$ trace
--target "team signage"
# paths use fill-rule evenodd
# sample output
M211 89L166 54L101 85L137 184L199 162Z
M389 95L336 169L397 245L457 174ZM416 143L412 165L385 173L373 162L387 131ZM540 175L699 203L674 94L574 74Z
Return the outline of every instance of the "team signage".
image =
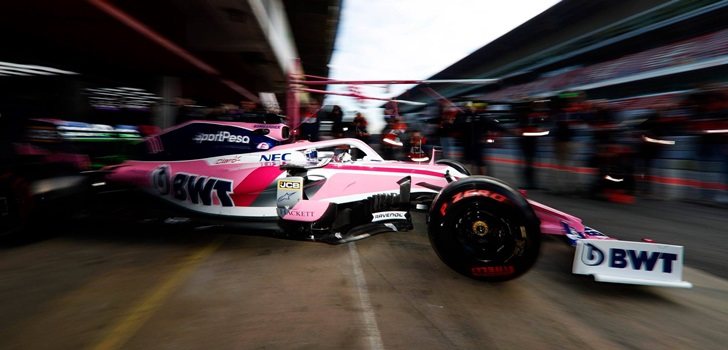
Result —
M407 211L389 211L385 212L376 212L372 214L373 216L372 222L375 222L389 220L407 220L406 215Z
M298 190L302 189L302 180L296 179L287 178L285 179L280 179L278 182L278 189L289 190Z
M292 207L303 198L303 177L285 177L287 178L282 178L277 181L277 195L276 204L278 208L288 209Z
M279 124L254 124L253 127L255 129L279 129L283 127L283 125Z
M682 281L683 255L683 247L679 246L662 244L600 239L585 239L577 241L572 271L574 274L593 275L597 281L638 284L648 284L679 287L691 287L690 283Z
M250 141L250 137L246 135L236 135L231 133L227 131L220 131L216 133L200 133L196 134L193 140L198 143L206 142L237 143L241 143L248 144Z
M277 212L280 217L289 216L301 218L310 218L314 217L314 211L299 210L295 209L277 208Z
M291 154L292 153L271 153L269 154L262 154L260 157L260 161L263 162L279 162L288 161Z

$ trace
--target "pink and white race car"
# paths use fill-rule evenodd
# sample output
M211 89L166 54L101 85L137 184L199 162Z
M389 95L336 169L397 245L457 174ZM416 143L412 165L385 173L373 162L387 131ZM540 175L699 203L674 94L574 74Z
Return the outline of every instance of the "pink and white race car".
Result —
M442 261L457 272L475 279L489 281L505 281L520 276L533 266L539 254L541 234L564 235L577 245L573 273L592 275L599 281L669 286L689 287L690 283L682 281L683 247L662 244L622 241L610 238L583 225L580 219L530 200L507 184L492 177L470 176L465 168L456 162L444 160L416 163L384 160L368 145L356 139L341 139L313 142L283 143L288 137L288 127L283 124L193 121L168 130L146 140L147 152L137 160L132 160L104 169L94 184L99 196L123 193L142 196L129 200L143 212L161 216L168 222L192 222L203 225L218 224L264 230L277 237L333 243L347 243L379 233L413 229L411 213L417 211L427 214L427 230L432 246ZM164 214L159 214L159 208L167 208Z

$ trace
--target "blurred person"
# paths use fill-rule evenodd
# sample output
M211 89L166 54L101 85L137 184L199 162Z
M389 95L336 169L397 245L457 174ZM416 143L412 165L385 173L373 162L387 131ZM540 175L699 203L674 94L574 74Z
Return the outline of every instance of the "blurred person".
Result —
M635 167L636 173L641 181L637 184L639 193L643 195L652 195L652 186L650 185L652 180L654 161L659 158L669 141L664 139L667 133L666 127L664 124L664 120L659 111L651 110L644 121L637 126L639 132L640 142L638 148L638 157L635 158L638 162Z
M353 130L354 138L358 139L368 144L370 143L370 135L368 131L368 123L366 117L360 112L356 112L356 115L353 121Z
M229 115L228 113L229 109L229 105L221 104L207 109L205 115L205 119L212 120L228 120Z
M457 112L457 108L448 101L442 98L439 102L439 125L437 133L440 140L440 144L442 148L443 158L450 159L455 159L455 155L454 151L457 132L455 128L455 123Z
M392 101L388 101L383 107L384 108L383 113L383 117L387 122L391 117L399 115L398 114L398 110L395 102Z
M571 164L571 157L573 149L572 143L575 133L571 124L573 118L580 118L580 114L585 108L582 104L575 101L572 102L558 101L555 107L555 126L553 132L553 151L558 168L556 177L554 175L553 189L557 192L570 192L574 190L575 180L570 168ZM568 104L563 107L562 103Z
M489 168L484 160L484 154L487 145L486 140L488 133L490 129L485 116L481 115L482 109L482 104L470 102L467 106L467 108L463 114L463 121L461 124L461 133L463 136L463 158L464 162L470 169L471 174L476 175L488 175Z
M439 104L436 103L425 108L422 114L424 117L421 130L423 135L428 138L428 146L426 150L427 154L432 154L432 149L435 148L441 153L436 157L443 158L439 127L440 117L440 109Z
M204 109L199 106L196 106L196 101L191 99L179 97L175 99L175 103L177 107L177 116L174 124L181 124L188 121L200 119L204 118L205 113Z
M687 104L692 112L692 128L698 135L697 159L703 172L717 174L719 184L725 189L728 184L728 130L728 92L725 87L714 85L708 85L700 88L695 92L687 96ZM724 202L728 202L728 197L724 191L703 190L701 194L703 200Z
M526 189L537 189L537 177L535 164L539 139L543 136L547 135L548 131L543 128L543 123L548 119L548 115L544 109L542 103L534 101L518 104L516 112L519 119L519 143L524 161L524 165L522 171L523 182Z
M299 127L300 132L299 139L302 140L306 140L314 142L319 140L319 134L320 120L319 116L321 108L318 100L312 97L306 106L306 110L303 114L304 117Z
M634 199L634 151L630 145L620 141L620 131L616 123L614 112L611 108L605 105L599 105L595 108L593 127L594 147L593 164L597 169L597 176L592 184L591 195L597 198L601 198L620 203L632 203Z
M409 154L408 156L410 160L417 162L424 162L429 160L429 156L425 153L423 147L426 143L426 139L419 130L411 130L408 141Z
M244 118L248 116L254 116L258 115L265 110L262 105L252 101L246 100L242 100L240 103L238 112L241 118Z
M382 157L386 160L392 160L394 157L394 140L392 142L388 142L387 137L391 138L395 137L389 134L394 134L393 129L394 131L395 117L391 116L385 114L385 125L382 131L382 138L380 143L381 153ZM396 141L399 142L399 138L397 137Z
M335 138L340 138L344 137L343 113L342 108L338 105L334 105L329 113L329 118L332 122L332 136Z
M401 116L395 115L390 115L386 120L386 125L382 132L381 149L383 158L389 160L400 160L402 157L402 149L404 145L402 138L404 137L407 130L407 126L402 119Z
M367 144L371 143L370 135L367 128L368 124L367 120L364 115L360 112L356 112L356 115L352 123L352 129L349 133L353 134L353 137ZM357 159L364 155L362 151L357 151L353 156Z
M609 174L607 167L605 158L609 156L608 151L608 147L612 142L612 131L609 127L611 120L607 119L611 115L607 115L601 110L595 113L594 120L589 121L592 133L592 144L593 148L591 158L589 162L590 166L597 169L597 175L592 182L589 193L596 198L600 196L603 192L605 187L604 177Z
M258 110L258 105L256 102L248 100L242 100L240 103L240 107L243 112L246 113L250 113L255 112L257 108Z

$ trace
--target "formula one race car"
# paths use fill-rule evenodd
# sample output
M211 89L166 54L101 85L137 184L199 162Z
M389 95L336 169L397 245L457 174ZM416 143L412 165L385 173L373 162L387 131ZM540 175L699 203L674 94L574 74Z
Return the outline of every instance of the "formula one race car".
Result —
M539 253L541 233L563 235L577 243L574 273L594 275L601 281L687 287L689 283L682 281L682 247L659 244L613 240L584 226L579 219L530 200L507 184L492 177L470 176L465 168L456 162L431 158L428 163L386 161L368 145L356 139L340 139L315 142L305 141L279 144L288 137L288 126L281 124L199 121L191 121L145 140L148 152L140 158L105 168L93 178L94 199L108 203L131 203L136 215L151 215L169 223L219 224L269 230L272 236L337 244L358 240L379 233L413 229L411 211L421 211L427 214L427 230L432 246L442 261L457 272L475 279L490 281L510 280L523 274L533 266ZM104 196L124 196L125 200L108 199Z

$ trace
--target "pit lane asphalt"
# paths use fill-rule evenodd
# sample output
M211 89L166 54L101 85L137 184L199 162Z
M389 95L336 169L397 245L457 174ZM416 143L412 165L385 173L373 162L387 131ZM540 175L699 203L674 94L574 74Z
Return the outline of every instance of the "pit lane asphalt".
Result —
M725 278L726 241L721 230L728 225L724 209L650 200L631 206L536 192L528 196L582 217L585 222L615 237L634 240L646 235L657 240L686 245L686 279L696 285L691 290L595 283L586 277L570 275L572 249L557 239L547 239L536 267L522 278L503 284L488 284L470 280L451 271L436 257L423 230L380 235L351 244L338 246L243 235L228 231L218 232L176 230L145 232L146 228L127 230L59 228L58 236L35 243L0 249L0 349L259 349L263 348L332 349L523 349L722 349L728 340L728 283ZM414 215L422 229L423 215Z
M685 279L695 284L692 290L596 283L586 277L570 275L572 248L557 239L546 239L538 265L522 278L503 284L480 283L458 275L441 263L430 246L419 215L414 215L420 230L380 235L351 244L338 246L219 232L179 230L148 232L146 227L129 230L60 228L56 237L26 245L0 248L0 349L345 349L689 349L723 349L728 341L728 283L725 279L725 209L670 202L644 201L632 206L532 192L528 196L582 217L587 224L622 239L646 237L687 246Z

